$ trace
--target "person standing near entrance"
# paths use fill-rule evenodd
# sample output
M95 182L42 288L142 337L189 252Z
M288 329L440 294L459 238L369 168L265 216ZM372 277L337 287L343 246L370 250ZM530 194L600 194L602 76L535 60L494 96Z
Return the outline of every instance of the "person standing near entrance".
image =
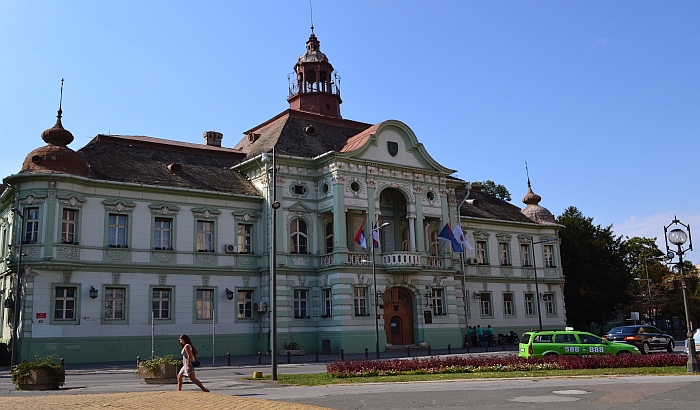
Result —
M493 327L492 329L491 325L487 325L486 334L487 339L488 341L488 345L491 346L496 346L495 340L494 338Z
M197 350L192 345L190 338L187 335L183 334L179 337L179 342L182 347L183 365L177 376L178 387L178 391L181 391L182 387L182 379L186 376L204 392L209 392L195 376L193 364L196 360Z
M474 341L474 331L471 326L468 326L465 341L465 347L468 347L469 345L474 346L473 339Z
M478 345L479 347L483 347L484 345L484 332L480 325L477 325L476 329L476 333L478 341Z

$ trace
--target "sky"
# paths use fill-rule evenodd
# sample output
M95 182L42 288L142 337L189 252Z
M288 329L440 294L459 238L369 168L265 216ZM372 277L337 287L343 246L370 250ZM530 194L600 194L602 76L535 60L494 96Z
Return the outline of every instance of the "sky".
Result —
M612 225L616 235L656 237L663 251L663 228L676 217L700 231L700 190L698 161L700 150L700 1L516 1L314 0L313 23L322 49L341 77L342 117L372 124L391 119L405 122L436 161L458 172L454 175L468 181L492 180L507 187L518 207L527 191L526 160L533 190L543 198L540 204L557 216L572 205L600 226ZM234 147L245 131L287 109L288 76L310 35L311 15L308 0L108 1L0 1L0 177L18 173L25 155L44 144L40 133L54 124L59 102L61 78L65 78L62 123L76 137L70 147L77 151L99 133L148 136L202 144L204 131L215 130L224 133L223 146Z

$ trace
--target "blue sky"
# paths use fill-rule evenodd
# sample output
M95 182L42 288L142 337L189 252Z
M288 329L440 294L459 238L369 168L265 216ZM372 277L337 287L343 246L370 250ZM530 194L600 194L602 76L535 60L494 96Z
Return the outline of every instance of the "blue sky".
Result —
M436 161L459 171L457 176L470 181L491 179L508 187L517 206L526 192L525 160L529 165L533 189L555 216L572 204L603 226L613 224L618 235L660 237L675 215L700 230L700 185L697 178L700 143L700 2L694 1L363 1L314 1L313 19L322 49L341 76L343 118L372 123L394 118L408 124ZM138 135L200 143L205 130L224 132L223 146L235 146L244 131L287 109L287 79L310 34L309 4L307 0L209 1L0 1L0 136L2 143L0 175L17 173L26 154L43 144L39 134L54 124L61 78L65 78L63 124L77 139L70 145L76 151L99 133Z

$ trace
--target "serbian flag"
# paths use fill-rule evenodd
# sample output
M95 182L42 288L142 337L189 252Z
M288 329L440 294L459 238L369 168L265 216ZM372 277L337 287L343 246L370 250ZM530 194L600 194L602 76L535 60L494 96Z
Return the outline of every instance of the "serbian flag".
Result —
M453 251L458 252L462 252L463 250L460 243L455 238L449 224L446 224L443 229L438 236L438 240L445 240L451 242Z
M354 241L360 245L363 249L367 249L366 239L364 233L364 228L366 220L366 217L365 217L359 229L354 238Z
M379 248L379 235L378 224L378 220L374 223L372 231L373 243L374 249Z
M473 248L469 243L459 224L456 224L454 229L453 230L453 234L455 238L462 246L468 250L473 250Z

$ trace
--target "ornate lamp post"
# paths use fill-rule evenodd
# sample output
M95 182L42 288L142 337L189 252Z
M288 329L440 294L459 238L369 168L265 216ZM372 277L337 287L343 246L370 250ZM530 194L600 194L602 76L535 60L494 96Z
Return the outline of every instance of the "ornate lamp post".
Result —
M690 226L682 223L675 216L673 222L664 228L668 260L673 260L677 253L679 260L678 267L680 273L685 311L687 331L687 341L689 354L687 364L687 369L689 373L694 373L699 371L695 345L692 332L688 306L687 289L690 283L690 279L683 276L683 256L688 251L692 251L692 238L690 235ZM677 250L675 254L670 248L668 242L677 246ZM670 230L668 229L673 225L681 225L685 230L680 227ZM688 240L688 247L683 250L683 246Z
M536 244L544 243L548 243L556 241L556 238L550 237L545 238L542 240L535 242L533 237L531 237L531 244L533 255L533 269L536 289L537 309L539 325L539 330L542 331L543 329L542 325L541 312L540 296L538 284L538 279L536 270L536 266L534 246Z
M12 346L11 353L11 369L19 363L18 359L19 351L18 347L19 339L20 312L22 291L21 290L21 279L22 268L21 266L23 253L24 231L24 218L21 211L16 208L12 208L12 212L20 218L21 227L20 228L19 251L17 269L16 285L14 295L13 318Z
M379 359L380 358L379 349L379 336L378 305L377 281L376 276L376 261L375 256L374 237L374 233L385 227L390 224L386 222L372 229L372 234L370 239L372 243L371 245L372 249L372 268L373 282L374 300L375 322L375 346L376 358Z

